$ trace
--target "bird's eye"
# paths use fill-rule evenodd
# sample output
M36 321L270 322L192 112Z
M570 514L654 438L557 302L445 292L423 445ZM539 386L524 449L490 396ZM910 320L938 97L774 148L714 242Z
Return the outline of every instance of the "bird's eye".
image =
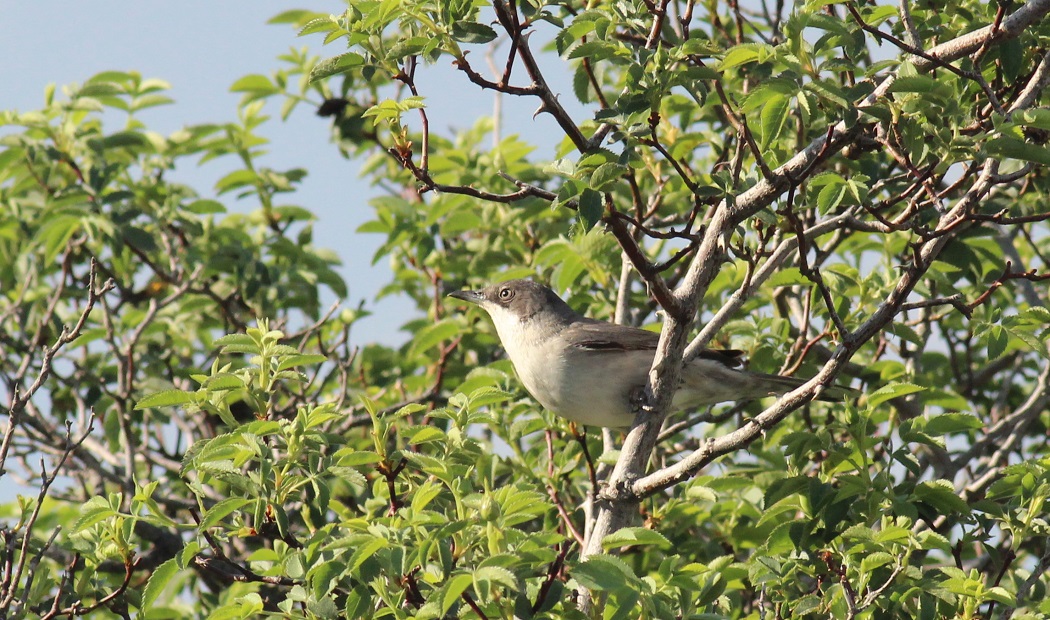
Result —
M498 293L499 299L503 301L508 301L513 297L514 293L512 289L504 287L500 289Z

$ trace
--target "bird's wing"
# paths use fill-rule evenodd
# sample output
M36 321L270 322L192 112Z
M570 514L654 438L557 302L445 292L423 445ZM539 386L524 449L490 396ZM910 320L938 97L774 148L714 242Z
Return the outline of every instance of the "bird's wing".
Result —
M711 349L702 349L696 357L698 359L704 359L718 362L730 368L741 368L744 364L744 358L745 352L741 350L731 349L721 349L717 350Z
M597 351L633 351L656 350L659 339L659 334L638 328L589 319L574 322L570 329L571 337L571 346L582 349Z
M584 319L573 324L570 346L591 351L635 351L656 350L659 340L659 334L648 330L591 319ZM729 368L742 367L744 351L739 350L721 350L703 349L696 358L718 362Z

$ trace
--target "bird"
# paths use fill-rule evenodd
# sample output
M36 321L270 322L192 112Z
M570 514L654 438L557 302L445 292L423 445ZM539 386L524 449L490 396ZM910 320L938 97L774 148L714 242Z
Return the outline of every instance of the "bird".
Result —
M657 349L659 335L655 332L586 317L575 311L550 288L531 279L517 279L496 283L478 290L461 290L450 293L450 297L477 305L488 314L523 386L542 406L557 415L583 425L624 429L633 424ZM743 351L705 349L683 366L680 384L672 398L671 411L676 412L724 402L749 400L786 393L806 382L793 377L752 372L743 368ZM825 390L820 400L841 400L850 388L833 387Z

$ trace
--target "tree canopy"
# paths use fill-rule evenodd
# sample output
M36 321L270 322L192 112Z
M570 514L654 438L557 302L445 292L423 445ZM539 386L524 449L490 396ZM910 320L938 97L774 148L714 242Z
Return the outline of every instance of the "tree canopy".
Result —
M0 507L0 617L52 617L555 618L1040 618L1049 615L1050 245L1050 51L1050 2L770 2L467 0L349 0L338 15L296 9L277 15L293 50L230 86L243 95L236 123L190 126L167 136L149 130L138 112L169 103L164 82L131 72L106 72L46 97L41 110L0 112L0 379L3 383L0 478L21 490L16 502ZM487 318L446 299L447 292L516 277L542 279L586 315L659 331L660 345L636 424L628 433L574 426L541 409L521 388ZM347 296L336 253L314 245L315 206L287 204L307 170L265 168L267 106L287 115L315 112L332 125L331 153L374 183L370 220L355 232L385 239L374 258L393 267L381 297L396 294L418 310L403 347L381 346L356 327L369 308L321 302ZM813 379L783 397L666 415L683 363L708 345L744 350L751 369ZM434 116L422 75L451 67L455 93L493 102L493 113L470 122ZM219 199L168 178L171 170L221 159L239 164L214 187ZM504 115L501 103L511 97L530 101L561 130L552 148L538 148L527 118ZM832 384L851 385L863 394L844 403L813 400ZM294 47L296 35L324 46L320 58ZM237 200L255 205L249 215L230 211Z

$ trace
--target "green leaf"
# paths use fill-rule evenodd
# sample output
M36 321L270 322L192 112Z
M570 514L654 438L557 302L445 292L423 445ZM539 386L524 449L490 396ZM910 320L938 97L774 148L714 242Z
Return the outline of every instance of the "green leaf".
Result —
M790 98L783 96L772 97L763 107L760 113L760 123L761 147L768 148L779 137L790 115Z
M587 41L576 46L572 47L568 55L568 59L588 58L592 62L614 59L620 56L626 56L628 53L626 49L617 44L606 41Z
M425 352L441 343L449 340L460 333L463 329L462 321L458 318L444 319L433 324L426 326L417 333L411 344L411 350L412 354L417 355Z
M796 267L787 267L778 271L771 276L768 281L768 285L772 287L789 286L802 285L809 286L813 284L811 280L802 274L801 270Z
M983 422L974 415L966 413L945 413L929 417L925 430L927 434L940 435L979 429L983 427Z
M273 84L268 77L258 74L251 74L236 80L230 88L231 92L280 92L280 89Z
M325 33L339 29L340 27L336 20L335 16L319 14L319 16L309 20L298 31L297 36L304 36L317 33Z
M999 157L1016 159L1050 166L1050 149L1025 142L1016 138L1003 136L992 140L985 144L984 150L990 155Z
M266 24L299 24L308 19L315 19L322 16L321 14L301 9L293 9L281 12L268 20Z
M848 186L845 182L838 184L833 183L825 186L819 191L817 198L817 208L821 214L826 214L830 212L840 205L847 194Z
M279 364L277 370L280 371L300 366L319 364L328 361L328 357L320 354L300 354L298 355L293 355L283 359Z
M43 242L45 251L44 262L49 263L53 262L62 251L67 247L68 243L74 234L82 228L83 220L80 215L70 214L49 218L46 222L38 231L37 238Z
M883 387L868 395L867 400L868 407L874 408L892 399L925 390L927 388L909 383L893 383Z
M416 445L439 440L445 437L445 432L438 428L429 426L424 426L419 428L408 436L407 442L411 445Z
M365 58L359 54L352 52L346 52L337 56L326 59L314 66L310 73L309 80L312 83L340 73L344 73L348 70L354 67L360 66L365 64Z
M583 586L591 590L614 591L618 590L638 580L631 569L618 557L606 555L594 555L571 569L570 575Z
M490 565L481 567L474 571L473 576L474 589L482 600L491 600L495 595L493 591L493 584L501 585L512 593L518 589L518 583L513 573L502 566Z
M202 385L203 389L214 391L227 390L235 390L245 387L245 382L243 378L237 375L230 373L219 373L207 379Z
M442 597L442 616L445 616L452 607L460 598L463 592L473 584L473 576L469 574L461 573L455 575L447 581L444 590Z
M226 175L216 182L215 186L219 193L224 193L241 187L257 184L260 180L256 172L249 169L244 169L240 170L236 170Z
M197 529L199 532L203 532L216 525L223 519L230 514L240 509L251 502L251 500L238 497L231 497L220 501L204 513Z
M179 570L178 558L172 557L153 570L141 595L141 610L147 613L159 596L164 590L167 585Z
M84 85L80 90L76 92L74 96L79 97L102 97L118 95L123 93L123 88L118 84L101 81L91 82Z
M451 33L454 40L465 43L476 44L482 44L487 43L495 39L497 35L496 31L490 27L484 24L472 22L457 22L452 25Z
M718 496L710 487L703 485L699 485L693 484L687 488L685 496L689 500L695 502L717 502Z
M670 541L660 533L646 528L638 527L623 528L607 536L602 541L603 549L608 550L616 547L638 545L655 545L662 549L669 549L671 545Z
M733 47L725 54L718 68L722 71L754 62L762 62L772 54L773 49L770 45L751 43L745 43Z
M984 591L983 601L991 600L999 603L1005 606L1011 607L1017 604L1014 596L1005 588L1001 586L994 586ZM1045 613L1046 609L1044 606L1043 610Z
M598 191L603 191L608 189L622 178L624 174L628 171L628 167L618 163L609 162L599 165L592 174L589 184L592 189Z
M590 230L602 219L604 212L601 193L587 187L581 194L579 201L579 213L580 219L586 231Z
M1002 356L1006 350L1009 340L1009 335L1006 329L1002 325L988 325L983 335L987 340L987 348L989 360L995 360Z
M969 515L971 511L969 506L956 492L952 484L945 480L924 481L915 487L914 494L916 498L929 504L940 514L949 515L958 514Z
M221 203L217 201L208 199L204 199L200 200L197 200L189 204L185 207L190 212L201 215L223 213L227 212L225 206Z
M882 551L878 551L864 556L861 562L861 568L862 572L869 572L882 566L894 563L894 557L889 553Z
M137 402L134 410L140 410L148 408L176 406L197 402L197 392L190 392L172 389L152 394L144 397Z
M386 539L378 537L371 537L368 541L358 547L352 556L350 562L350 570L355 571L367 560L373 556L380 550L390 546Z
M99 496L90 500L81 508L80 515L72 527L71 533L77 533L87 529L100 522L119 514L110 505L105 497Z
M932 77L915 75L916 76L907 76L897 77L894 82L890 85L888 92L893 93L903 92L906 93L921 93L925 94L935 92L941 95L945 95L950 92L948 87Z
M1050 130L1050 109L1040 108L1027 109L1014 114L1013 120L1025 126L1046 130Z
M243 345L248 346L253 346L256 344L254 339L250 336L246 334L234 333L236 334L229 334L218 338L213 342L213 346Z
M345 451L342 450L336 453L337 460L340 465L348 467L353 467L363 465L370 465L382 461L382 457L375 452L369 451L353 451L355 450Z
M105 137L102 142L105 149L112 149L126 147L135 147L150 146L151 142L142 133L131 131L124 131L112 134Z

